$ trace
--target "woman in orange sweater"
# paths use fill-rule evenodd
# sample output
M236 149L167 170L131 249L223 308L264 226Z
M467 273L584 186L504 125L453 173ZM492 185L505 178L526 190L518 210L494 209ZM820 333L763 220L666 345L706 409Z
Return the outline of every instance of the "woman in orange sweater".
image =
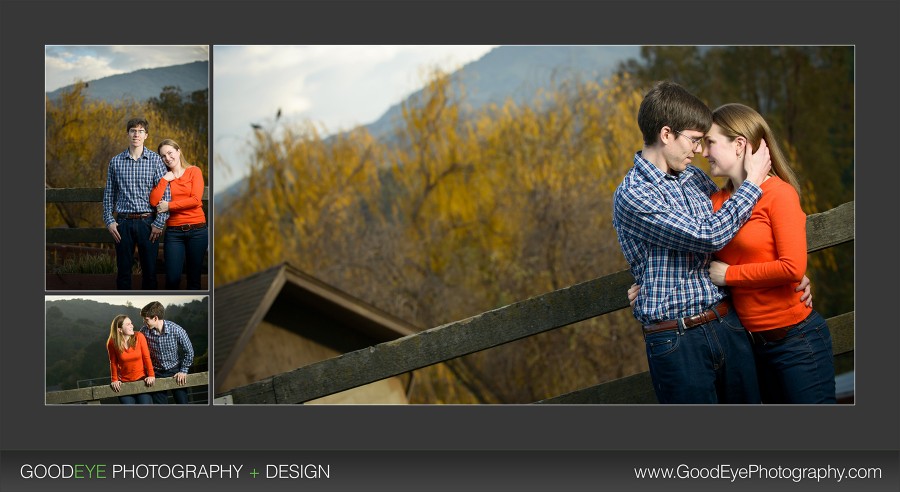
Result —
M122 382L128 382L144 380L146 386L153 386L155 378L148 345L146 339L142 333L134 331L133 322L126 315L117 315L111 323L107 346L110 364L111 380L111 387L116 392L120 391ZM119 396L120 404L152 404L152 399L150 393L141 393L143 394Z
M201 289L201 275L204 256L208 249L208 232L206 220L202 205L202 198L204 190L204 179L199 168L187 163L178 144L170 139L165 139L158 145L158 152L169 170L150 193L150 205L157 207L158 212L169 212L164 239L164 252L167 289L179 289L182 272L186 270L187 276L187 289L197 290ZM161 201L167 186L170 190L171 202Z
M715 255L709 269L711 279L716 285L729 287L734 308L752 339L763 403L835 403L835 386L831 336L825 320L809 305L800 301L801 293L796 291L807 265L806 216L800 206L798 183L765 120L755 110L740 104L727 104L714 111L712 127L705 138L704 155L710 161L710 175L730 178L725 187L711 197L714 209L718 210L746 177L740 158L749 146L756 150L765 139L772 161L772 171L761 187L763 192L750 217L730 243Z

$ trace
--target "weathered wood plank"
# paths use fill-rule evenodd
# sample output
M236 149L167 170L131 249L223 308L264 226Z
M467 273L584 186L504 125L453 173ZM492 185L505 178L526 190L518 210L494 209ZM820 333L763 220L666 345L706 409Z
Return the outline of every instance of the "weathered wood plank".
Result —
M855 231L855 202L850 201L835 208L821 213L809 215L807 219L807 234L808 252L813 252L854 240Z
M536 402L538 404L652 404L657 403L649 372L644 372L579 390L552 398ZM852 352L854 348L854 327L855 311L826 319L833 342L833 353L835 357Z
M46 393L45 400L47 404L60 404L76 402L89 401L93 399L93 392L91 387L68 390L56 391L51 391Z
M464 355L506 343L620 309L628 305L626 292L633 280L628 272L623 271L509 305L464 320L451 323L412 335L316 363L272 377L276 400L281 403L299 403L324 396ZM241 395L233 390L232 394L236 404L242 403Z
M114 242L112 235L106 228L98 227L92 228L85 227L81 228L50 228L46 229L46 241L48 244L57 243L71 244L72 243L110 243Z
M82 402L107 398L153 392L182 387L190 387L208 385L209 381L209 372L204 372L188 374L185 385L178 385L174 377L156 379L152 387L148 387L141 381L122 383L119 393L114 392L109 385L98 386L50 392L46 392L46 404L58 404Z
M855 311L833 317L826 320L832 337L833 347L833 354L838 355L854 351L855 343Z
M104 188L47 188L45 191L45 199L47 203L91 202L102 202Z
M598 385L537 402L535 404L658 404L653 388L649 372L643 372Z
M229 392L224 393L224 395L231 395L233 403L237 404L241 403L266 404L289 403L277 400L274 388L274 382L273 378L268 378L237 388L233 389Z
M103 198L103 188L45 188L45 202L50 203L89 202L102 202ZM209 191L209 187L205 186L202 200L208 201Z
M46 277L45 286L47 290L116 290L116 273L98 274L60 273L48 273ZM132 290L142 290L142 274L132 274ZM207 290L209 283L209 275L202 273L200 278L201 290ZM158 289L165 290L165 273L157 273L157 279ZM178 289L187 290L187 280L183 274ZM164 268L157 267L158 272L164 271Z
M111 243L115 241L109 231L105 228L48 228L46 231L46 243Z

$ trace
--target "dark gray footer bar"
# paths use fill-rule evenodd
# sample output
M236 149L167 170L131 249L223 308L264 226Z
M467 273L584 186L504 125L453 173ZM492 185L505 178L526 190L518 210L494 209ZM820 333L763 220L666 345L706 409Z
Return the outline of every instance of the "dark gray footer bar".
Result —
M2 451L2 480L0 486L2 491L181 491L418 491L590 491L613 490L642 491L833 491L897 491L899 451L463 451L227 451L199 450L189 451Z

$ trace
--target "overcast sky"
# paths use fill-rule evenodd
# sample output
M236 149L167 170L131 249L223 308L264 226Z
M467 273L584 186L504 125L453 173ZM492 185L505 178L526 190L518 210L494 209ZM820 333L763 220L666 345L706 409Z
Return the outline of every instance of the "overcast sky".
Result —
M424 70L436 66L452 71L483 56L495 46L213 46L213 137L215 173L214 189L223 190L246 174L247 145L252 135L251 124L271 125L278 110L282 111L281 124L311 120L324 126L328 134L373 122L392 106L422 86Z
M209 47L204 46L45 46L45 91L49 92L74 83L78 80L90 81L113 75L132 72L141 69L177 65L209 59Z

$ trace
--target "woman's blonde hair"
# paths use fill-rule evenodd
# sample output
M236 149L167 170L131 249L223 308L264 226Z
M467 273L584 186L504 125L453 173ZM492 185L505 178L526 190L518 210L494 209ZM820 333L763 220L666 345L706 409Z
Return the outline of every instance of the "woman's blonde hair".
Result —
M133 335L126 341L125 336L117 329L122 327L125 319L129 319L130 318L126 315L119 314L113 319L110 328L110 332L107 343L112 340L120 353L135 346L137 337Z
M161 146L167 145L172 147L179 151L180 158L180 162L183 168L187 168L193 166L187 162L181 149L177 142L171 139L163 139L159 144L157 148L157 153L162 155L161 150Z
M762 138L766 141L772 163L772 173L789 184L800 194L800 187L795 174L789 165L777 142L774 134L765 120L757 111L745 105L736 103L730 103L719 107L713 113L713 123L719 126L723 134L732 141L739 136L744 137L753 149L758 149ZM731 191L735 190L730 178L725 188Z

